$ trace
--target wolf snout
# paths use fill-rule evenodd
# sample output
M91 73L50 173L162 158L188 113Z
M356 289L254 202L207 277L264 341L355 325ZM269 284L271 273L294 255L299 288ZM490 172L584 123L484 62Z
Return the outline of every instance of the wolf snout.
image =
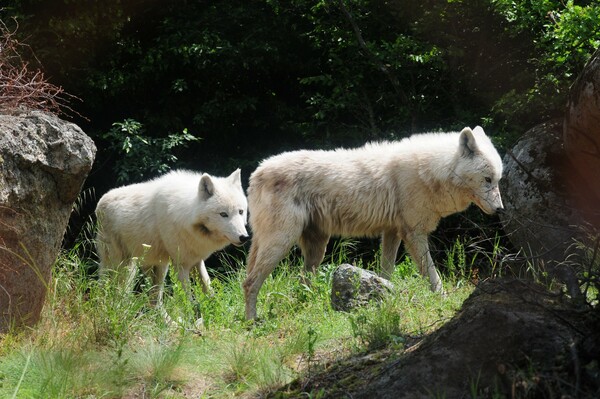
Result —
M230 236L228 239L230 243L237 247L241 247L252 238L246 233L245 233L235 236Z
M239 241L242 245L243 244L249 240L250 238L250 236L248 235L240 235L239 237Z

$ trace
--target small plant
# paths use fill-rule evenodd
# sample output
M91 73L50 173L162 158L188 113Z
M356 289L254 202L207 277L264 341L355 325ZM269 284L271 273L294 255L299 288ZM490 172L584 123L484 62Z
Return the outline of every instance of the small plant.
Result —
M318 333L317 332L313 327L309 327L307 331L307 337L308 335L307 344L307 352L309 364L314 357L315 355L315 345L317 341L318 337Z
M582 297L588 305L597 307L600 302L600 236L598 232L584 231L585 240L579 239L573 243L574 252L570 254L566 260L568 267L572 267L577 274L579 281L580 287L583 293Z
M162 339L150 339L139 350L136 356L132 358L132 367L152 389L151 396L156 397L164 390L173 385L173 379L177 374L177 369L181 364L186 354L187 343L181 339L172 342Z
M198 284L190 285L189 287L185 287L178 278L175 268L170 266L168 273L170 285L164 289L168 290L169 297L163 299L163 304L168 314L168 318L178 325L182 329L188 329L192 330L196 328L195 324L196 320L200 318L200 311L199 304L195 299L199 294L197 290Z
M358 241L347 238L343 239L339 239L335 241L331 250L327 257L329 263L335 265L340 265L344 263L349 263L348 254L356 251Z
M355 314L349 316L349 320L352 328L353 335L361 345L370 350L384 347L390 344L401 347L403 346L405 333L402 328L402 323L401 313L395 301L391 295L378 304L359 309Z
M401 263L397 264L393 273L396 278L408 278L412 276L419 275L415 265L409 257L405 256Z
M446 268L448 279L457 285L467 282L476 282L479 278L480 269L476 266L483 262L486 266L486 275L497 277L501 276L504 271L501 262L504 249L501 244L501 236L497 234L493 239L491 251L483 247L480 242L473 242L465 237L458 237L451 248L446 254ZM484 241L491 241L491 239L484 239ZM485 261L480 260L483 257Z
M447 253L446 267L450 281L460 281L464 280L469 281L471 278L472 269L471 267L476 257L475 255L467 265L467 259L464 240L459 236L452 247Z
M136 327L144 316L149 300L147 293L137 293L132 291L130 285L117 282L120 276L115 273L111 273L98 281L93 281L89 287L89 298L84 304L84 311L91 320L94 341L100 345L108 345L120 351L128 341L136 332Z
M501 238L499 234L496 234L494 238L492 252L490 253L487 251L477 251L480 253L486 258L491 268L490 275L494 277L498 277L502 276L505 271L502 266L503 266L501 261L502 257L502 254L507 252L505 248L501 245Z
M122 122L115 122L110 130L101 137L110 143L108 150L112 153L121 154L120 158L116 160L114 168L117 175L117 182L122 183L147 178L146 173L155 174L161 174L169 170L172 165L177 161L177 157L173 154L173 149L185 147L191 142L200 140L185 129L180 133L170 134L162 138L156 138L145 135L143 124L133 119L126 119Z
M283 345L275 345L259 338L244 337L243 340L239 338L230 343L228 351L225 354L225 377L228 382L235 385L240 389L255 389L261 391L267 391L291 381L293 373L286 363L289 353L285 348L285 341Z

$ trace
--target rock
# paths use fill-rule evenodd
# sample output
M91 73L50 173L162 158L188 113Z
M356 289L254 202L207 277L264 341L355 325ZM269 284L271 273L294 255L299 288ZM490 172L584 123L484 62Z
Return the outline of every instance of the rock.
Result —
M600 48L592 56L571 88L566 113L563 130L565 149L575 169L582 177L578 184L573 186L573 195L576 199L578 208L585 214L586 220L593 224L596 228L600 228L600 210L598 206L600 202L600 180L597 175L600 170Z
M513 245L538 266L545 266L560 280L566 283L571 295L577 296L579 291L574 271L565 261L575 248L575 240L581 233L582 219L570 195L569 185L573 177L567 174L570 164L562 143L562 121L552 121L537 126L526 132L513 149L509 150L503 160L505 167L501 187L505 211L500 217L505 232Z
M387 280L376 275L376 274L348 264L342 264L333 272L331 298L332 308L339 311L348 311L365 304L371 300L381 298L384 293L393 289L392 283Z
M390 348L341 360L334 364L328 364L321 373L313 373L281 389L281 394L270 397L305 397L308 392L323 398L375 398L414 399L440 397L450 398L533 397L569 397L592 398L600 393L597 358L600 352L600 318L593 308L582 309L570 302L563 301L540 285L512 279L496 279L481 283L454 318L435 332L404 350Z
M66 122L51 114L33 111L17 115L0 115L0 332L5 331L11 326L32 325L38 321L51 275L51 269L56 259L74 202L92 165L96 149L93 142L78 126Z

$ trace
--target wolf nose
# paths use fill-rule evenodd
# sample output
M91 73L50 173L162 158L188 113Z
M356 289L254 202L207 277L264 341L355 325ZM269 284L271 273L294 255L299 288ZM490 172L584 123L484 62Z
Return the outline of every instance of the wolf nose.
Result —
M247 241L251 238L247 235L241 235L239 237L239 241L242 243L248 242Z
M505 208L503 207L499 207L497 208L496 209L496 213L501 214L505 212Z

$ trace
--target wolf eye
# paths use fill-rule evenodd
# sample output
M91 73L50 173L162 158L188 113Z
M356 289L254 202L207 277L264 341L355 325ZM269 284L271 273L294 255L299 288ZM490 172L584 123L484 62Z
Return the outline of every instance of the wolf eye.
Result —
M486 177L485 180L487 183L491 183L492 181L493 180L489 177Z
M244 213L244 212L241 208L239 211L240 216L241 215L245 214Z
M220 216L224 218L228 217L228 213L224 212L222 212L221 211Z

